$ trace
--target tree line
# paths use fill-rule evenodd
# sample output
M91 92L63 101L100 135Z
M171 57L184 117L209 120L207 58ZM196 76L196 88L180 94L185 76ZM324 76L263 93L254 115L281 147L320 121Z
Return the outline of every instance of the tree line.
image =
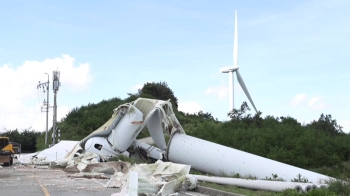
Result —
M18 129L12 130L7 130L1 133L0 132L0 136L5 136L10 138L8 139L12 142L16 142L20 144L21 144L21 148L23 153L34 152L36 152L37 148L36 147L37 143L37 139L42 133L36 131L33 129L30 128L26 129L21 130L23 131L18 131Z

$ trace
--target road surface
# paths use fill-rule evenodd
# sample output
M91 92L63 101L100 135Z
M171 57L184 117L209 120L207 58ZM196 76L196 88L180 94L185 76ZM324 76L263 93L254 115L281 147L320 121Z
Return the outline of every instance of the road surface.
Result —
M12 196L16 196L20 195L25 196L33 196L31 195L40 196L90 196L97 195L102 196L107 195L109 196L115 193L121 192L119 188L105 188L104 186L109 179L97 179L75 178L69 178L66 173L61 170L55 170L34 168L34 165L21 165L15 160L13 165L9 167L4 167L0 168L0 195ZM203 196L205 195L195 192L189 192L185 193L181 193L182 196Z

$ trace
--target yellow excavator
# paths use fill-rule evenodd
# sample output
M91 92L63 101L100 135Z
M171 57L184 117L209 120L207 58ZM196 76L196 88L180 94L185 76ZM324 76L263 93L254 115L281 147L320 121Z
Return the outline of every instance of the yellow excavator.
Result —
M0 150L1 148L0 155L0 163L3 163L4 166L9 166L13 164L14 153L15 154L20 154L21 152L21 145L15 142L10 142L8 137L0 137Z

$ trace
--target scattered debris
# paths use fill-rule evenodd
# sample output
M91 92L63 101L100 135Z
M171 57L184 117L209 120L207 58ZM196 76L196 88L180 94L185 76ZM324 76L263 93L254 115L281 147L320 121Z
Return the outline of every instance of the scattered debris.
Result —
M152 164L147 164L133 165L130 169L126 180L126 175L114 178L113 180L107 183L113 183L118 185L123 184L123 187L121 192L113 195L116 196L126 196L134 193L136 188L138 194L145 194L150 196L155 195L168 195L180 190L187 190L195 188L197 182L194 178L190 177L188 179L187 174L189 173L190 167L189 165L185 165L168 162L157 161L156 163Z
M78 166L79 165L67 166L64 170L64 171L70 173L89 172L93 172L102 173L106 174L113 175L117 172L127 173L129 169L130 165L130 163L127 163L119 161L113 161L111 162L101 162L97 163L85 164L85 166L83 169L79 169Z
M41 169L47 169L50 167L47 165L35 165L34 168Z
M74 174L68 174L67 177L74 178L84 178L93 179L91 178L100 179L109 179L110 177L110 175L107 175L103 173L76 173Z

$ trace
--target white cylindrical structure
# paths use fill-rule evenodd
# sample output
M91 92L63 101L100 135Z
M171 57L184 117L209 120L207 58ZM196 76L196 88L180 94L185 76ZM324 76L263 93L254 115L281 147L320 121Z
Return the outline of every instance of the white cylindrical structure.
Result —
M285 190L286 189L294 189L298 191L300 193L304 191L302 187L304 186L304 183L288 182L277 181L259 180L254 180L235 178L227 178L217 177L198 175L188 175L195 178L200 181L204 181L209 182L221 184L234 185L239 187L257 190L264 190L268 191L281 192ZM314 184L307 183L306 186L310 187Z
M234 78L233 71L230 71L228 72L229 76L229 112L231 112L234 108L234 84L233 86Z
M108 136L108 140L113 146L114 150L118 151L119 153L123 152L130 146L137 136L136 133L143 121L143 113L134 106L130 105L127 112L122 118L120 121L112 131L112 133Z
M117 155L120 153L115 152L111 147L108 142L104 137L93 137L89 139L86 142L84 147L85 151L90 152L92 152L98 155L106 156L113 155Z
M306 193L314 189L312 185L313 184L303 184L302 186L302 190Z
M308 181L316 184L319 183L323 183L322 179L329 180L329 176L324 175L289 165L262 157L211 142L179 133L175 133L172 137L168 144L167 155L167 159L173 162L191 165L192 168L215 175L222 176L232 176L238 173L242 176L254 176L258 179L263 179L272 175L270 174L277 174L279 178L290 181L296 178L298 174L299 174L308 179Z
M152 146L143 142L137 141L135 142L135 146L140 147L146 151L147 152L147 156L157 160L162 160L163 156L163 151L160 149L154 146Z

